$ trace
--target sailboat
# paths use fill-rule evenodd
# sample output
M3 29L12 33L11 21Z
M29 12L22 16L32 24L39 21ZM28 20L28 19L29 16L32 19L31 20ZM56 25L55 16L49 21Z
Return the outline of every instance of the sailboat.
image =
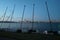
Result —
M26 6L25 4L24 6L22 16L20 25L20 29L17 30L17 32L21 33L22 32L22 28L23 24L24 14Z
M50 25L50 31L48 31L48 34L58 34L57 31L53 31L52 26L53 28L52 24L51 19L49 12L47 1L45 3L46 7L49 20L49 25L50 23L49 27Z
M35 4L33 4L33 8L32 19L32 26L30 30L29 29L28 33L35 33L37 31L33 29L34 27L34 10Z

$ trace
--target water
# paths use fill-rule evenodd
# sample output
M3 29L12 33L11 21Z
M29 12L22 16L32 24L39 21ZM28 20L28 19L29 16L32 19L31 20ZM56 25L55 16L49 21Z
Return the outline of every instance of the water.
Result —
M48 22L43 22L37 23L38 22L34 23L34 27L33 28L34 30L43 31L48 30L49 32L51 28ZM20 23L2 23L2 26L0 22L0 28L8 28L12 30L10 31L17 31L15 30L20 29L20 25L21 25ZM32 23L28 23L30 22L26 23L28 22L24 22L22 25L22 29L24 31L29 31L27 30L31 29L32 25ZM52 31L60 31L60 23L59 22L56 22L52 23ZM10 24L10 28L9 25Z

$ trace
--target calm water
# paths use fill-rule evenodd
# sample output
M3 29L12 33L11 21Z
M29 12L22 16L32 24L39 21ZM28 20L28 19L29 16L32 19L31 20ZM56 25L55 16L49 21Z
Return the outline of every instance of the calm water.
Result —
M34 25L33 29L36 30L41 31L48 30L48 32L51 28L49 23L47 22L48 23L44 23L40 22L42 23L34 23ZM20 23L5 23L0 23L0 28L9 28L11 29L11 31L15 31L20 28L21 23L20 25ZM32 24L33 23L26 23L26 22L22 24L22 30L25 31L29 30L30 28L31 30ZM53 31L57 31L60 30L60 23L58 22L56 23L52 23L52 29ZM9 26L9 24L10 24L10 27ZM2 25L1 26L1 24L2 24Z

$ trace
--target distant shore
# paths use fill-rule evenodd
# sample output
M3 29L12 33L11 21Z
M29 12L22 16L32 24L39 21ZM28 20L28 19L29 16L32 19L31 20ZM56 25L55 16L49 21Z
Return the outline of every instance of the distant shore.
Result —
M25 22L32 23L32 21L18 21L20 22L14 21L0 21L0 23L16 23ZM39 22L46 23L50 21L48 21L34 21L34 23L41 23ZM59 22L60 24L60 21L51 21L52 23Z

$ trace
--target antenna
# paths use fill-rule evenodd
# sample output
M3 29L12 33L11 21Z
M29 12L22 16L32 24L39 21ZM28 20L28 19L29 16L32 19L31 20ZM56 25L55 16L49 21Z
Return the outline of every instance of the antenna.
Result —
M1 28L3 23L6 13L6 12L8 8L9 7L6 7L3 17L2 22L0 26Z
M24 17L24 13L25 11L26 5L24 5L24 7L22 15L21 22L21 26L20 26L22 30L23 19Z
M15 9L15 5L14 3L13 11L12 12L10 21L12 21L12 20L14 13ZM10 25L11 25L9 22L9 27L10 29Z
M49 13L47 1L45 3L48 15L49 20L51 29L52 32L52 28L51 19Z

